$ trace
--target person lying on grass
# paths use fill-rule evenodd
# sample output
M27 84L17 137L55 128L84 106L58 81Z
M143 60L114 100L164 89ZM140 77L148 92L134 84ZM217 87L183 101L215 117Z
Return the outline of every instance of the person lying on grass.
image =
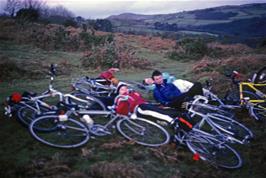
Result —
M121 83L117 88L117 93L118 95L115 100L115 110L117 114L126 115L130 115L133 113L137 114L137 116L139 116L143 117L148 116L161 120L165 121L171 124L174 124L177 117L181 114L178 110L171 108L162 107L161 105L148 103L141 95L141 94L135 91L131 91L125 83Z
M194 96L199 95L203 95L203 89L201 85L201 83L197 82L195 83L185 91L181 92L181 91L177 86L172 83L167 83L167 82L163 77L161 72L157 70L154 70L152 74L152 81L153 79L155 86L155 90L154 88L153 93L154 99L163 105L168 107L177 108L177 109L181 108L182 103L192 99Z
M186 80L180 79L176 79L176 77L172 75L171 75L167 72L163 72L161 73L164 81L165 79L166 81L166 83L172 83L179 89L181 93L184 93L188 91L194 84L191 82ZM151 78L146 78L143 80L143 84L147 90L153 91L156 87L156 83L155 85L153 78L149 77Z

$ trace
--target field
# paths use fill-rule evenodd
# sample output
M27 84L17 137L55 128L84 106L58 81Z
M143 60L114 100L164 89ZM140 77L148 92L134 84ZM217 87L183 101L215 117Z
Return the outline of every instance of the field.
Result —
M170 144L156 149L135 145L127 141L123 137L116 134L107 137L92 139L85 147L69 150L51 148L39 143L30 136L29 132L16 121L15 117L10 119L3 116L3 107L0 106L0 138L1 142L0 151L0 177L52 177L102 177L106 178L119 177L163 177L176 178L209 177L260 178L264 177L266 144L265 135L265 125L260 124L249 118L245 112L238 111L239 120L249 126L257 137L249 145L233 145L242 155L245 165L239 170L226 170L214 167L202 161L193 161L191 153L184 147L180 145ZM153 69L160 69L171 73L178 77L196 81L203 81L211 76L220 86L215 86L219 89L224 86L221 70L237 67L247 76L265 64L265 49L251 49L242 45L230 46L219 44L209 44L211 48L219 49L219 58L205 56L201 59L180 61L172 60L167 57L167 53L175 49L175 42L170 40L152 37L115 34L115 38L121 46L123 43L134 52L134 58L145 59L151 64L148 69L134 68L122 68L117 77L121 79L141 81L144 77L149 77ZM45 50L30 44L18 44L12 41L0 40L0 47L0 70L4 71L8 61L17 66L16 71L7 71L0 78L0 98L1 102L14 91L22 92L26 90L30 91L41 92L47 89L49 80L47 72L50 63L58 63L59 74L55 81L55 88L66 92L70 91L70 84L73 79L83 76L97 76L101 70L83 67L81 59L85 52L80 51L56 50ZM249 64L249 68L244 67Z

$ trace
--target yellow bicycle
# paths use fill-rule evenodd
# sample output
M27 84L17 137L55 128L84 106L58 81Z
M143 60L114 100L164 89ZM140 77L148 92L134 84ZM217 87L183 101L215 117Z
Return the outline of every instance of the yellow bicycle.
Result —
M243 107L247 108L249 112L252 117L259 121L265 121L266 117L266 67L262 69L257 73L253 75L253 79L249 82L242 82L238 80L238 79L240 75L238 72L234 71L230 76L232 83L233 84L231 88L227 93L225 97L225 102L227 106L232 107Z

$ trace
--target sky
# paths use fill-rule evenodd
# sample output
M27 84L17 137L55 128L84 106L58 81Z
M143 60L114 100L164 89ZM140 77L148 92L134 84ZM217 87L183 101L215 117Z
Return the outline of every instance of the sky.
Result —
M53 6L62 5L71 11L77 16L81 16L85 18L89 18L93 19L100 18L105 18L111 15L117 15L123 13L150 14L162 14L173 13L198 9L201 9L226 5L235 5L255 3L266 3L266 0L46 0L48 6ZM1 5L0 9L3 9L3 5L6 0L0 0Z

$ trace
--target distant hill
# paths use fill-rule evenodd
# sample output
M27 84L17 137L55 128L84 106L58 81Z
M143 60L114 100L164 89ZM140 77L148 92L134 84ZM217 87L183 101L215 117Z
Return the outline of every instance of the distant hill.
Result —
M220 36L232 36L240 38L266 37L266 3L261 3L257 4L250 4L235 6L224 6L192 11L187 11L176 13L169 14L149 15L145 15L129 13L126 13L118 15L114 15L107 18L113 23L114 31L125 32L133 31L138 32L156 32L160 31L177 32L187 31L198 32L205 32L212 33L216 34Z
M142 15L131 13L122 13L124 14L117 15L113 15L107 18L110 20L146 20L151 18L151 15Z

